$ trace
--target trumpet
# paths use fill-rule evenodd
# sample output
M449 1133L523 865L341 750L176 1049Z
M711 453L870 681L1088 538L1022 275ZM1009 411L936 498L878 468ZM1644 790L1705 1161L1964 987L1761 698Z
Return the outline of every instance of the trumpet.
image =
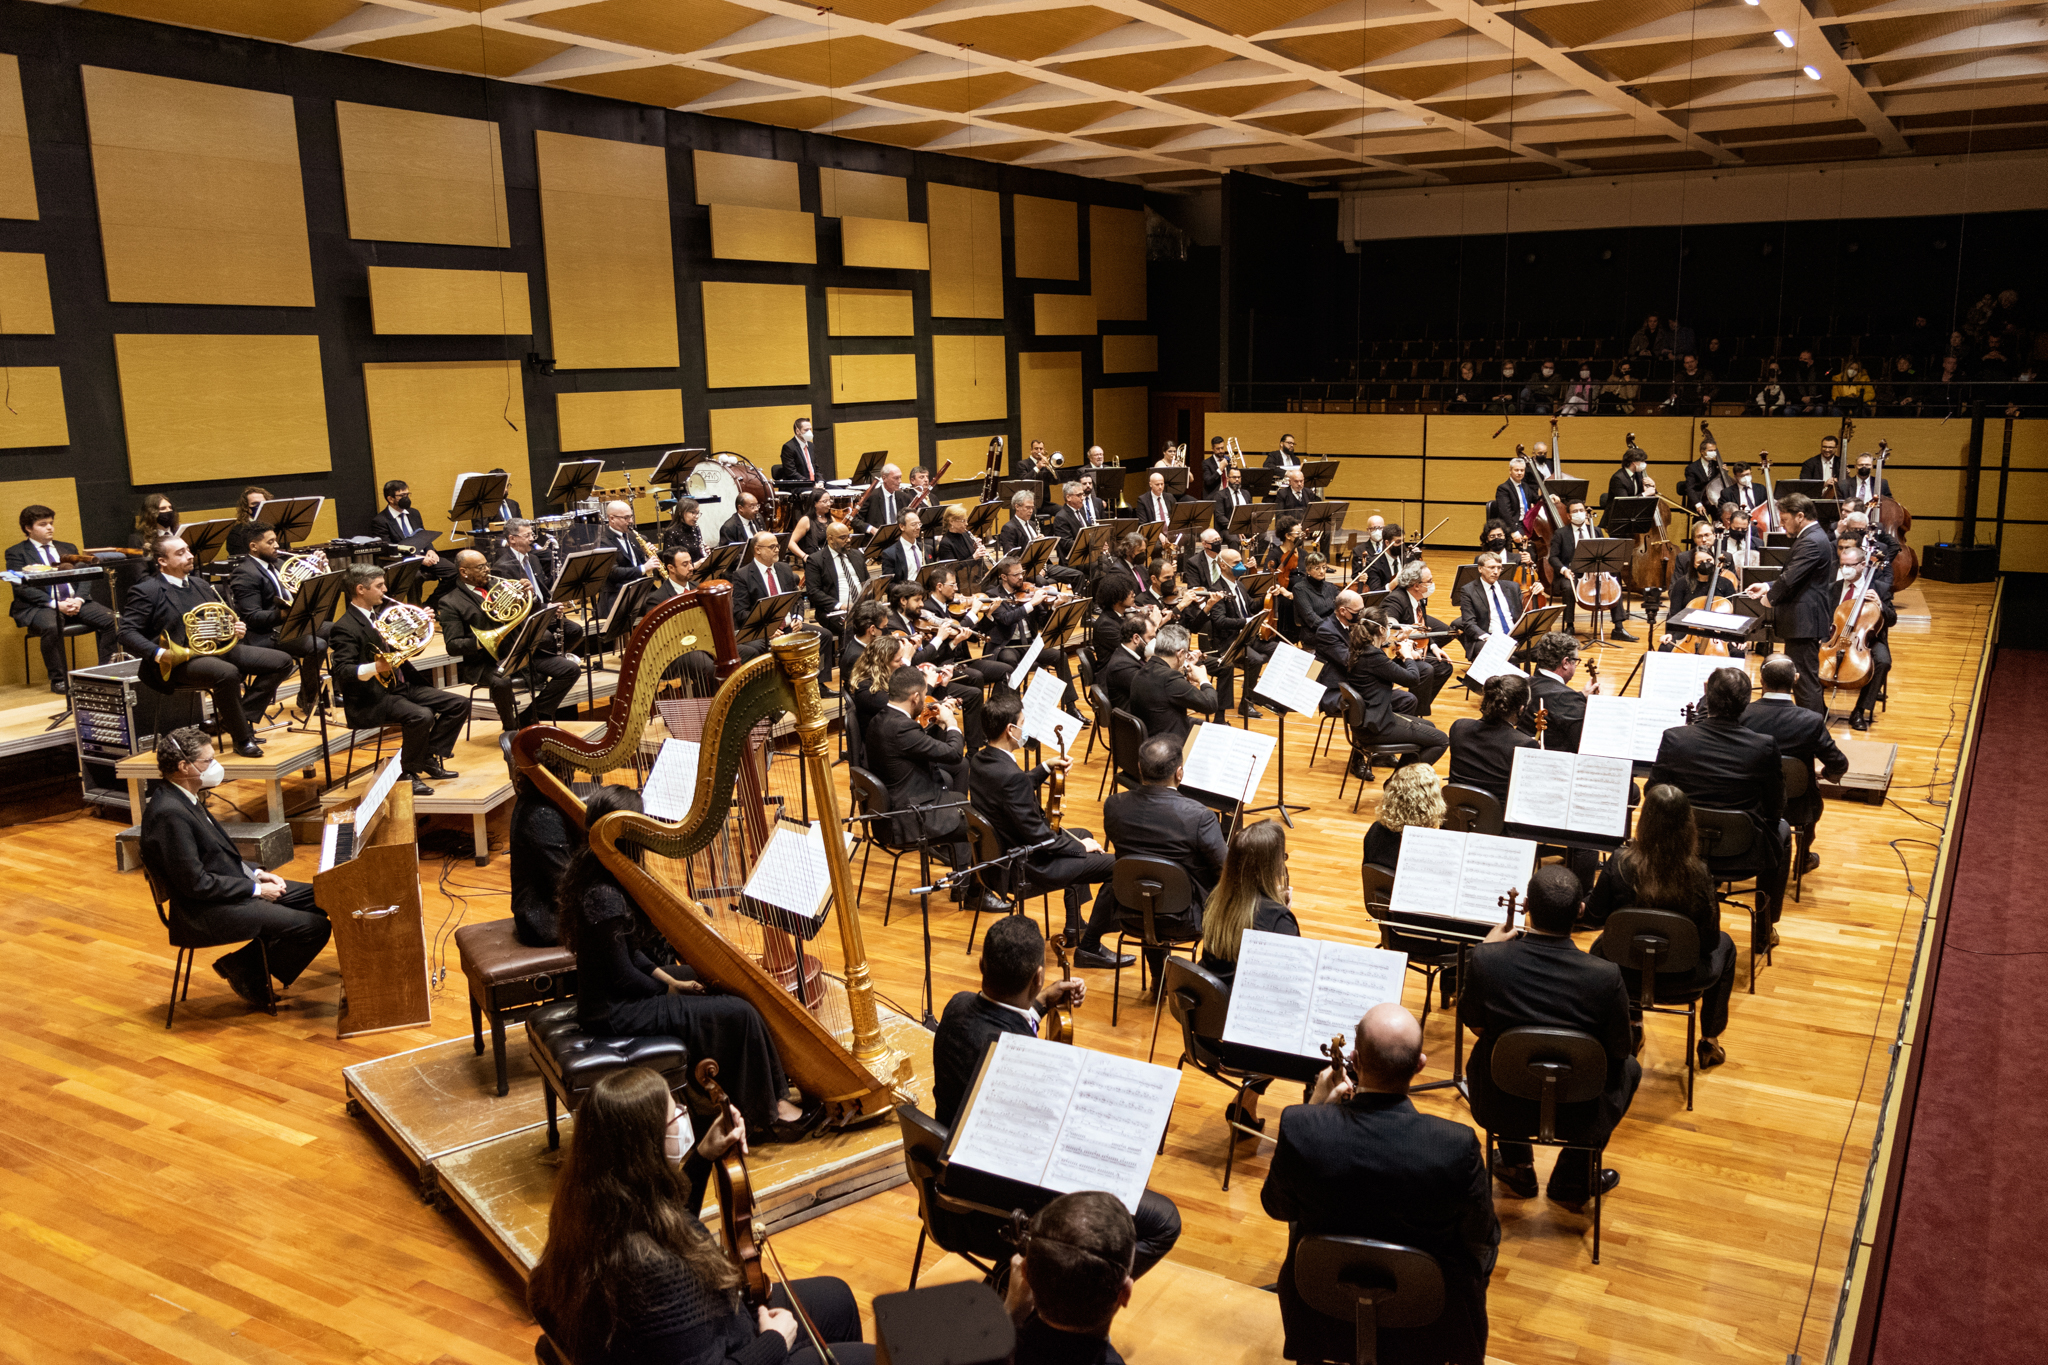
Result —
M288 556L276 572L281 585L283 601L289 605L307 580L331 571L324 550L316 550L303 554Z
M475 631L473 636L494 661L500 657L500 648L505 638L523 622L534 606L536 594L533 584L523 578L517 579L493 577L482 604L485 614L492 620L500 623L497 627Z
M1065 462L1063 452L1056 451L1051 455L1050 464L1056 468L1063 466Z
M406 662L422 653L431 642L435 632L435 613L427 608L401 602L393 602L386 605L371 624L387 648L377 653L377 660L393 670L391 679L375 678L379 685L390 689L396 684L399 668Z
M173 642L167 629L159 638L158 645L162 652L155 661L162 677L167 681L173 671L195 657L219 655L234 647L237 641L235 630L240 618L223 601L202 602L184 614L182 620L186 641L183 645Z

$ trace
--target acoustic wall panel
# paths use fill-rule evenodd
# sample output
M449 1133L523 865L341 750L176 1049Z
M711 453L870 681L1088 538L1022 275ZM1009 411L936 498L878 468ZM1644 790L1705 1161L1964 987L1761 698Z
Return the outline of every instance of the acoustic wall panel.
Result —
M849 216L896 221L909 221L907 182L905 178L825 167L819 167L820 215L824 217L844 217Z
M834 425L831 435L839 473L844 476L851 474L860 455L871 450L887 450L890 462L906 470L920 461L921 455L919 422L915 417L855 422L839 422Z
M523 336L532 333L527 275L523 272L384 267L372 266L368 268L373 329L379 335L484 335Z
M917 396L915 355L908 353L896 354L836 354L831 357L831 401L835 404L915 400Z
M984 336L937 335L932 338L933 360L934 420L939 423L998 420L1009 417L1007 382L1006 338L1000 335Z
M716 258L810 264L817 263L815 222L812 215L806 212L733 205L714 204L710 207L712 254Z
M4 389L5 401L0 403L0 449L69 445L69 435L60 370L56 367L8 368L0 376L0 389Z
M76 482L70 477L9 481L0 484L0 504L13 510L35 504L49 507L56 515L56 533L59 538L83 545L88 538L81 533ZM9 616L0 616L0 686L46 686L48 681L38 648L23 649L25 630ZM81 668L97 661L95 637L89 633L76 638L76 657ZM0 405L0 430L11 416ZM23 674L25 659L29 674Z
M826 287L828 336L912 336L916 332L912 291Z
M1419 415L1383 414L1307 413L1300 417L1301 425L1295 428L1298 448L1319 455L1383 455L1420 456L1424 453L1425 418ZM1606 441L1585 444L1586 451L1609 449ZM1591 417L1580 419L1590 423L1603 420ZM1613 419L1628 422L1633 430L1633 419ZM1580 434L1574 427L1573 436Z
M1149 389L1140 387L1097 388L1092 393L1092 444L1102 446L1109 462L1140 457L1146 453L1148 443Z
M1070 463L1078 463L1086 447L1083 437L1082 370L1080 352L1021 352L1018 356L1021 439L1026 443L1043 439L1048 451L1066 452ZM1139 427L1139 445L1123 454L1134 455L1143 454L1143 427Z
M939 439L935 443L934 473L950 459L952 466L945 474L945 484L957 484L982 477L987 467L988 436ZM971 507L978 493L968 492L957 499ZM941 503L950 503L956 499L940 498Z
M425 529L448 530L447 497L460 473L501 467L509 472L511 496L530 509L533 503L520 365L514 360L444 362L366 363L363 368L376 485L396 477L408 481Z
M55 332L45 259L41 253L0 253L0 334L51 334Z
M1326 496L1353 502L1354 506L1347 516L1346 535L1355 530L1362 531L1367 517L1377 514L1398 525L1407 513L1405 505L1421 500L1423 492L1423 458L1363 456L1339 458L1337 474L1326 489Z
M1147 317L1145 220L1143 211L1090 205L1090 274L1097 315L1102 320L1143 321Z
M931 182L927 186L933 317L1000 318L1003 314L1003 260L999 198L997 193Z
M707 281L702 284L705 364L709 388L799 386L810 384L806 286Z
M546 256L554 358L561 368L670 368L679 363L665 152L662 147L541 131L535 134Z
M798 163L699 150L692 152L697 204L722 204L794 211L801 209Z
M494 247L511 246L498 125L493 122L337 101L336 106L350 237L364 239Z
M1095 299L1089 294L1036 294L1034 298L1035 334L1041 336L1094 335L1096 331Z
M114 336L132 483L136 485L246 479L328 470L330 461L319 337L311 335L232 335L128 334Z
M109 296L111 301L309 307L315 303L292 98L284 95L88 66L82 68Z
M714 409L709 412L711 427L711 446L714 451L737 453L754 464L771 479L783 444L791 438L795 420L813 416L811 404Z
M684 414L681 389L656 389L590 392L564 392L557 395L559 445L564 452L609 449L684 443L685 437Z
M1156 335L1127 335L1107 334L1102 337L1103 373L1145 373L1156 372L1158 368L1158 339Z
M1015 273L1018 277L1079 281L1078 206L1072 201L1055 200L1020 194L1012 196Z
M850 267L893 269L928 270L930 265L926 224L847 216L842 219L842 247L844 264Z
M0 53L0 218L35 219L39 217L38 202L34 183L17 57Z

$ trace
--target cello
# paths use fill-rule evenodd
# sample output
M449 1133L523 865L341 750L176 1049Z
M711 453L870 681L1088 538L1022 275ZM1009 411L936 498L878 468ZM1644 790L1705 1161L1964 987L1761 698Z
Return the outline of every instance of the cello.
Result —
M1871 504L1869 515L1870 524L1887 532L1898 542L1899 548L1891 558L1894 592L1911 586L1918 576L1918 557L1905 542L1904 538L1912 523L1911 513L1900 502L1882 491L1885 487L1884 469L1889 455L1889 442L1880 437L1874 459L1874 472L1879 495Z
M1866 536L1865 559L1854 596L1846 597L1835 609L1832 632L1820 648L1819 681L1830 687L1860 687L1869 680L1873 667L1871 640L1874 632L1882 626L1884 604L1873 583L1883 558L1874 552Z
M1674 609L1702 609L1720 612L1733 612L1732 602L1728 597L1717 595L1713 590L1718 583L1722 565L1728 562L1728 556L1720 552L1720 546L1726 539L1725 533L1717 542L1712 569L1705 590L1695 593L1679 608L1674 600ZM1672 652L1706 656L1725 657L1731 653L1725 641L1693 632L1688 633L1673 645Z

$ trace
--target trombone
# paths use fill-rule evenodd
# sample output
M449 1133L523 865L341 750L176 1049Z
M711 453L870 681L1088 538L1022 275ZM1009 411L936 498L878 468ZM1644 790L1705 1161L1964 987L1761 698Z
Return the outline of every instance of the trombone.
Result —
M1226 449L1226 463L1243 470L1246 466L1244 454L1238 438L1233 435L1225 437Z

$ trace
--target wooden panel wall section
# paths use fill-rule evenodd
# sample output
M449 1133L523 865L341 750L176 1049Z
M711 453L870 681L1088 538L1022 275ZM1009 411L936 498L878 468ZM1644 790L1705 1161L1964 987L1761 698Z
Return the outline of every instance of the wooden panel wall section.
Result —
M370 266L368 270L373 327L377 334L480 335L525 336L532 332L527 274L518 272Z
M931 254L931 309L933 317L997 319L1003 317L1003 260L999 196L995 193L933 182L927 185Z
M81 68L92 139L92 157L109 294L113 302L312 307L315 302L292 97L285 95L89 66Z
M719 204L796 211L802 207L797 162L697 150L692 153L696 199L699 205Z
M711 446L714 451L737 453L771 475L783 444L791 438L794 423L798 418L813 417L812 405L805 404L712 409L709 414L711 426Z
M1000 335L988 336L935 335L932 339L933 359L934 421L941 423L999 420L1009 417L1006 338Z
M1078 206L1075 202L1020 194L1012 196L1015 273L1018 277L1079 281Z
M912 336L916 333L912 291L826 287L828 336Z
M45 257L40 253L0 252L0 334L14 335L55 333L46 266Z
M1402 505L1416 503L1422 498L1424 461L1419 457L1359 456L1339 458L1337 473L1326 490L1326 495L1359 504L1347 515L1347 529L1357 529L1364 525L1364 518L1376 512L1392 521L1401 521L1408 508Z
M1301 425L1295 428L1299 449L1321 455L1400 455L1421 457L1425 449L1425 422L1421 416L1393 414L1331 414L1310 413L1298 415Z
M1152 373L1158 370L1158 339L1156 335L1107 334L1102 337L1103 373Z
M329 470L330 460L319 337L312 335L241 335L129 334L114 336L132 484L142 488L163 483L239 480Z
M815 264L817 259L815 219L807 212L737 205L713 204L710 208L712 255L717 258L807 264Z
M360 239L496 247L511 246L499 128L494 122L340 101L336 103L350 237Z
M820 190L820 217L857 217L896 221L909 221L907 182L904 178L821 166L818 171Z
M35 220L39 215L17 58L11 54L0 54L0 218Z
M0 404L0 449L66 446L70 440L60 369L56 367L9 367L6 371L7 401Z
M913 353L896 354L836 354L831 357L831 401L836 404L888 401L911 401L917 398L916 358Z
M1143 321L1147 319L1145 212L1090 205L1090 286L1096 301L1096 315L1102 320Z
M520 364L515 360L443 362L365 363L363 369L376 486L391 478L404 478L413 488L415 506L426 529L449 530L446 501L459 473L501 467L509 472L511 496L529 509L534 506Z
M1146 453L1149 412L1149 389L1138 387L1096 388L1092 394L1092 444L1102 446L1109 462L1140 457Z
M546 256L554 358L561 368L673 368L679 361L665 151L660 147L542 131L535 133Z
M709 388L803 386L811 383L805 286L713 281L702 282L705 363Z
M897 418L835 423L830 435L838 469L845 475L851 474L860 455L870 450L887 450L890 462L906 469L918 463L921 457L921 436L918 418Z
M557 404L560 449L565 452L676 444L685 441L684 411L681 389L636 390L558 393Z
M1095 298L1086 294L1036 294L1034 298L1034 329L1037 336L1095 335L1096 329Z
M1082 371L1080 352L1025 351L1018 356L1021 439L1026 443L1043 439L1048 451L1065 452L1075 464L1086 447L1083 438ZM1134 453L1143 453L1143 427L1139 428L1139 445Z
M0 484L0 506L15 510L35 503L46 506L56 513L56 538L83 545L87 539L81 534L76 480L68 477L8 481ZM26 631L10 616L0 617L0 686L46 686L48 681L39 648L22 648ZM81 667L97 661L95 635L88 633L75 639L76 657ZM102 585L95 594L103 606L111 607ZM4 405L0 405L0 425L10 419ZM28 674L22 673L26 657ZM14 371L18 382L23 371Z
M842 242L843 262L847 267L922 270L930 269L927 227L922 223L850 216L842 218Z
M946 483L951 484L979 478L986 469L989 436L972 436L940 439L935 442L935 462L932 466L935 472L950 459L954 465L946 476ZM974 499L974 494L967 494L964 500L971 506Z

